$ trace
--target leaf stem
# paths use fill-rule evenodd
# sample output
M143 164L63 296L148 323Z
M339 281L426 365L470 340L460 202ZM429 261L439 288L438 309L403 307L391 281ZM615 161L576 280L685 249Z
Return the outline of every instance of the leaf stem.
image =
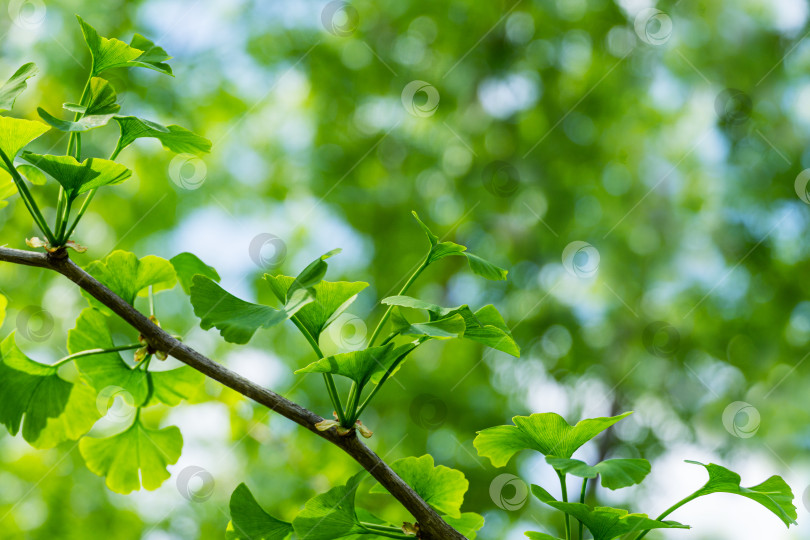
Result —
M587 489L587 485L588 479L583 477L581 492L580 497L580 503L585 504L586 495ZM584 540L584 526L583 521L579 520L578 536L579 540Z
M341 425L345 427L346 420L346 416L340 401L339 395L331 373L324 373L324 379L330 399L332 403ZM324 356L317 341L301 322L297 316L293 316L291 320L305 337L312 347L319 359L323 359Z
M379 382L371 391L363 402L359 407L354 417L355 422L359 418L362 413L369 404L376 394L391 375L407 356L421 344L421 340L416 345L397 358L388 369Z
M0 156L5 164L29 212L37 225L51 245L56 245L56 239L35 201L25 182L7 155L0 149Z
M143 346L139 343L132 344L108 348L91 349L71 354L62 358L52 365L55 367L60 366L75 359L90 356L137 349Z
M559 471L555 470L560 480L562 498L563 502L568 503L568 498L566 482L566 474ZM565 511L565 524L566 540L571 540L570 519L569 514Z
M656 520L660 521L679 508L689 502L700 496L695 493L690 495L674 504L657 517ZM650 531L644 531L634 538L635 540L639 540L645 537Z
M419 276L430 264L428 255L416 270L410 277L404 285L398 294L400 295L404 295ZM394 306L389 306L377 326L369 341L368 347L372 347L375 341L381 332L384 325L387 321Z
M361 527L380 536L399 539L406 538L413 538L413 536L409 536L403 533L401 529L396 527L376 524L365 522L360 522Z

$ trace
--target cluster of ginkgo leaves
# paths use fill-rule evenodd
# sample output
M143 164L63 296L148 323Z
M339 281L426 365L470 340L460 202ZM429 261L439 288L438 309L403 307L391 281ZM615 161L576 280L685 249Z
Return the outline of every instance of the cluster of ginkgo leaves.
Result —
M480 456L489 458L494 467L503 467L519 452L526 449L540 452L559 477L562 501L557 499L541 486L532 484L532 492L540 501L564 514L565 540L584 539L584 528L590 532L594 540L609 540L622 536L639 540L655 529L689 529L687 525L664 519L683 505L700 497L714 493L736 494L757 502L772 512L787 526L796 523L797 511L793 503L793 494L788 484L780 476L773 476L755 486L742 488L739 474L715 464L706 465L692 460L688 462L705 468L709 476L706 484L670 507L653 520L647 514L631 513L624 509L586 505L587 484L599 477L601 486L613 490L640 484L652 470L648 460L637 458L625 458L610 459L591 465L571 457L580 447L611 426L633 413L629 412L617 416L585 419L572 426L556 413L544 413L513 417L513 425L497 426L480 431L473 442ZM568 502L567 475L582 478L579 502ZM541 532L527 532L526 536L533 540L563 540L556 536ZM570 516L578 522L578 536L572 533Z

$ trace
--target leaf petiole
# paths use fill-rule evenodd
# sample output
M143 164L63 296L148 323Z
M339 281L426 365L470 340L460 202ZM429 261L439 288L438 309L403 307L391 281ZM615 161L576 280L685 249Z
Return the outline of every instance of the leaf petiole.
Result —
M413 536L409 536L403 533L402 530L396 527L376 524L365 522L360 522L361 527L380 536L399 539L406 538L413 538Z
M657 517L656 520L660 521L667 517L670 514L682 506L698 497L696 493L690 495L674 504ZM646 536L650 531L648 530L643 532L636 536L634 540L640 540Z
M5 164L30 214L39 228L51 245L55 245L57 243L54 235L42 214L24 180L6 154L0 149L0 156Z
M566 474L559 471L555 469L560 481L561 489L562 501L566 503L568 502L568 498L566 482ZM569 515L566 511L565 516L565 522L566 540L571 540L570 519Z
M96 349L91 349L71 354L62 358L52 365L55 367L60 366L75 359L90 356L137 349L143 346L139 343L138 343L103 349L102 348Z
M424 260L406 282L398 294L401 296L406 294L411 285L414 283L419 276L429 265L429 253ZM376 339L379 335L388 319L394 306L390 304L377 326L369 341L368 347L372 347Z

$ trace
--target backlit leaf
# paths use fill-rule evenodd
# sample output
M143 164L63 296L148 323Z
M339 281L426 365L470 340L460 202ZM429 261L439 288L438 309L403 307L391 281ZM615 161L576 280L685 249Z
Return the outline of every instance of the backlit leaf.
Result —
M297 536L309 540L333 540L356 534L362 534L368 532L361 526L355 510L355 500L357 488L361 480L365 475L364 471L350 478L345 486L336 487L307 501L304 508L293 521L293 527Z
M0 149L6 156L10 162L13 162L19 152L32 141L51 129L48 125L41 122L13 118L0 116ZM3 160L0 160L0 167L8 172L8 168Z
M70 121L57 118L53 116L42 108L38 108L37 111L40 117L51 126L64 132L85 132L106 125L113 118L114 114L106 114L86 115L82 117L77 121Z
M183 400L191 401L203 391L205 376L200 372L188 366L183 367L162 371L149 371L148 376L151 381L153 389L151 398L146 405L152 405L159 402L171 406L176 406Z
M176 153L202 154L210 152L211 144L209 140L194 133L182 127L175 125L164 126L157 123L132 116L115 116L114 119L119 125L121 132L115 152L119 152L139 138L157 138L165 148Z
M122 182L131 176L132 171L122 165L112 161L98 158L89 158L80 163L72 156L42 155L24 151L22 158L54 178L65 190L69 199L72 200L82 193L104 186L117 184Z
M547 457L546 461L556 470L582 478L594 478L601 475L601 485L609 489L614 490L641 483L651 470L650 463L644 459L609 459L591 466L579 460L563 458Z
M108 69L123 67L144 67L170 75L172 74L171 69L164 61L169 59L164 50L156 46L150 41L137 34L133 37L131 45L117 39L101 37L94 28L84 21L81 17L76 16L81 26L85 41L90 49L92 58L92 75L97 75Z
M285 540L292 532L292 524L276 519L262 509L246 485L242 483L232 493L229 503L231 518L226 535L227 540Z
M556 413L539 413L528 416L516 416L512 419L515 425L504 425L485 429L479 432L473 442L480 456L489 458L495 467L503 467L518 452L525 449L535 450L547 456L570 458L578 448L609 427L632 413L628 412L621 415L583 420L572 426Z
M37 75L39 71L35 64L31 63L26 63L19 68L0 88L0 110L11 110L17 98L27 87L27 80Z
M305 367L296 371L295 373L331 373L346 377L357 383L361 392L374 375L384 373L402 353L409 352L414 347L410 344L395 348L393 342L385 345L329 356L312 363Z
M195 255L191 253L185 252L177 255L169 260L176 272L178 281L186 294L190 294L190 290L193 276L199 274L219 283L220 277L216 270L212 267L207 265Z
M109 288L128 303L133 305L137 296L146 296L148 291L150 285L154 292L171 289L176 284L177 278L174 268L168 260L151 255L138 259L134 253L118 250L112 252L102 260L91 262L86 268L87 272ZM87 293L82 291L92 306L96 307L105 313L110 313L110 309L98 302Z
M166 466L176 463L180 456L183 443L182 435L175 425L160 430L146 428L137 416L134 422L127 430L112 436L104 438L84 437L79 444L80 452L88 468L95 474L106 477L106 486L117 493L127 494L143 487L148 490L157 489L170 475Z
M393 330L401 335L420 336L425 336L436 339L443 339L458 338L463 336L466 328L465 319L458 313L437 320L419 323L410 323L401 312L400 310L395 308L392 312L391 320Z
M475 540L477 537L477 531L481 529L485 523L484 517L476 513L468 512L461 514L458 518L450 516L442 516L444 521L459 532L469 540Z

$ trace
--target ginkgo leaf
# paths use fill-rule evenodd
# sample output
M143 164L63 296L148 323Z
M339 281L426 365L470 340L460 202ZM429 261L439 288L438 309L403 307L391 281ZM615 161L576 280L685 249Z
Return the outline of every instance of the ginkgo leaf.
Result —
M148 490L156 490L170 475L166 467L176 463L180 456L183 443L182 435L176 425L161 429L149 429L144 426L138 416L132 425L124 431L113 436L104 438L84 437L79 444L80 452L89 470L97 475L106 477L106 485L114 492L127 494L143 487Z
M6 309L8 304L8 300L7 299L4 295L0 294L0 326L2 326L6 316Z
M190 297L194 312L201 320L201 327L206 330L216 327L224 339L231 343L244 344L248 342L259 328L268 328L287 320L297 313L302 307L313 301L313 296L306 290L298 290L282 309L278 310L268 306L251 303L240 299L230 294L209 278L198 274L193 277L190 292Z
M651 470L651 464L645 459L609 459L591 466L579 460L565 458L547 457L546 461L556 470L582 478L594 478L601 475L601 485L609 489L614 490L641 483Z
M296 314L297 318L310 334L317 340L321 333L354 302L358 294L369 285L364 282L336 282L320 281L311 287L314 293L314 301L304 307ZM266 274L264 277L277 299L282 302L286 301L288 290L296 278L281 275L271 276Z
M466 305L455 307L444 307L407 296L392 296L384 299L380 302L385 304L424 310L428 311L430 321L437 321L458 314L462 316L465 322L464 338L472 340L514 356L520 357L520 350L503 318L494 306L487 305L474 312Z
M139 259L133 253L120 250L115 250L102 260L92 262L86 267L86 271L109 288L128 303L133 305L137 296L147 296L150 285L154 293L173 288L177 280L176 273L173 266L168 260L155 256L149 255ZM112 313L109 309L84 291L82 293L92 305L105 313Z
M191 253L185 252L177 255L169 260L176 272L178 281L186 294L190 294L190 290L193 276L199 274L219 283L220 276L214 268L206 264L195 255Z
M94 28L77 15L86 42L90 50L92 58L92 75L97 75L108 69L122 67L144 67L167 74L172 75L171 69L164 61L170 59L163 50L141 36L136 34L130 45L117 39L101 37Z
M531 531L527 531L529 532L525 532L525 536L531 540L562 540L564 539L544 533Z
M334 487L325 493L318 495L307 501L304 508L293 521L293 527L297 536L309 540L333 540L356 534L363 534L368 531L361 526L355 510L355 499L358 486L366 472L361 472L350 478L345 486Z
M115 152L119 152L139 138L157 138L165 148L176 153L202 154L210 152L211 144L209 140L194 133L182 127L175 125L164 126L157 123L132 116L115 116L114 119L119 125L121 132Z
M124 181L131 176L132 172L126 167L113 161L97 158L89 158L80 163L72 156L41 155L25 151L21 157L54 178L64 188L68 198L72 201L80 194L103 186L118 184Z
M462 256L466 257L471 270L476 274L490 280L507 280L507 270L501 268L478 256L468 252L465 246L451 242L439 242L439 239L419 217L416 212L412 212L414 217L426 234L431 246L427 259L428 264L439 260L449 256Z
M100 392L110 389L121 388L131 396L133 406L141 406L148 397L148 376L143 370L130 368L117 351L95 355L76 358L74 362L79 372L93 388ZM114 344L108 326L108 317L95 308L85 308L77 318L75 327L68 331L67 349L69 353L73 354L88 350L113 348Z
M151 398L148 402L147 406L160 402L170 406L176 406L183 400L191 401L203 391L205 377L202 373L188 366L164 371L151 371L147 372L153 388Z
M437 320L419 323L410 323L401 312L399 309L393 309L391 317L392 327L395 332L402 335L419 336L425 336L436 339L445 339L458 338L463 336L466 328L465 319L458 313Z
M34 63L26 63L19 68L0 88L0 110L8 110L12 109L17 98L27 87L27 80L32 77L38 74L39 70Z
M114 116L114 114L95 114L82 116L78 121L70 121L57 118L53 116L42 108L38 108L37 111L40 117L51 126L64 132L83 132L107 125Z
M361 391L374 375L384 373L403 352L408 352L413 349L413 345L409 344L396 348L392 342L382 346L373 347L357 351L348 352L326 357L310 364L303 368L296 371L295 374L306 373L328 373L340 375L353 380Z
M603 431L632 413L632 411L613 417L603 417L583 420L572 426L556 413L539 413L528 416L516 416L512 419L515 425L503 425L485 429L479 432L473 442L480 456L489 458L495 467L504 467L517 452L526 449L535 450L547 456L570 458L577 449Z
M792 524L796 524L797 510L793 502L794 498L791 488L780 476L774 475L758 485L746 488L740 485L741 479L740 475L730 470L715 464L705 464L695 461L686 461L689 463L702 466L706 469L709 475L709 479L705 485L686 499L690 500L713 493L727 493L739 495L757 502L776 515L788 527Z
M82 381L74 385L59 376L57 367L38 363L30 359L17 347L13 332L0 345L0 394L3 398L0 402L0 423L6 426L12 435L16 435L22 426L22 437L35 448L51 448L66 440L75 440L86 434L101 415L95 405L95 394Z
M475 540L477 537L477 531L481 529L485 523L484 517L476 513L466 512L461 514L458 518L451 516L442 516L442 518L445 522L464 536L469 540Z
M293 529L292 524L276 519L265 511L258 503L246 485L242 482L232 493L229 503L231 518L226 535L227 540L283 540L289 537Z
M287 289L287 299L298 290L303 289L310 289L323 280L327 271L328 267L327 259L341 252L341 249L334 249L322 255L302 270Z
M568 503L557 501L545 491L533 485L532 490L536 497L546 504L552 507L575 517L590 531L593 536L594 540L609 540L633 532L639 532L656 529L667 529L674 528L687 529L691 527L672 521L661 521L649 518L646 514L630 513L626 510L608 507L598 507L592 508L585 504L579 503ZM543 536L529 536L529 538L546 538Z
M0 116L0 150L5 155L9 162L13 162L20 151L31 142L46 132L51 129L48 125L41 122ZM0 160L0 167L6 171L10 170L4 160Z
M434 466L434 459L430 454L419 457L408 457L392 462L390 466L420 497L437 511L456 519L462 519L460 510L465 494L469 488L469 483L462 472L442 465ZM370 490L374 493L388 493L381 485L377 484Z

